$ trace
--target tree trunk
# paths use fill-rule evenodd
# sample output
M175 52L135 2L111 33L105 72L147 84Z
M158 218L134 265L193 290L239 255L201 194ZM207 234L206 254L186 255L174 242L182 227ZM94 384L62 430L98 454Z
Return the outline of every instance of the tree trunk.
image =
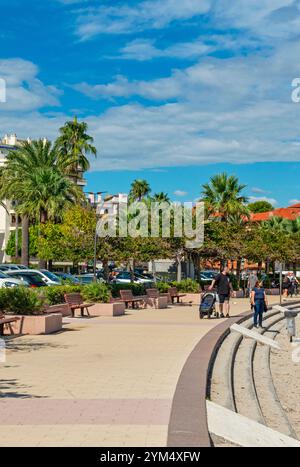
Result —
M182 278L182 264L181 257L178 256L177 259L177 282L181 282Z
M45 224L47 221L47 212L43 210L42 209L40 216L40 220L41 224ZM47 264L46 260L39 258L39 264L38 262L39 268L40 269L46 269Z
M53 270L53 260L49 260L48 263L48 270L51 271Z
M16 219L15 242L15 257L17 261L19 257L19 217L17 213L16 215Z
M155 260L152 260L152 272L154 280L154 284L155 283L157 282L156 267Z
M241 267L242 261L243 260L239 259L237 261L237 267L236 271L237 277L237 285L239 289L240 287L240 281Z
M24 266L29 267L29 221L28 217L24 215L23 217L22 215L22 257L21 261Z

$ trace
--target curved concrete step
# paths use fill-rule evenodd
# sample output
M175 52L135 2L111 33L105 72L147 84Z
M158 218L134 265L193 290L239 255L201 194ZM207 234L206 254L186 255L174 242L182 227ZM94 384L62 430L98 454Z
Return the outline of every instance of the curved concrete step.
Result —
M257 422L262 424L266 424L265 418L259 402L254 381L253 368L253 363L254 351L257 344L255 340L243 338L236 353L235 359L232 363L233 381L233 391L235 402L236 412ZM257 331L261 334L265 334L278 320L282 320L282 316L277 312L266 317L263 323L264 328Z
M236 354L243 338L239 333L231 332L224 340L219 348L213 363L213 368L211 374L208 396L215 402L231 410L236 411L236 407L233 386L233 370ZM279 311L270 310L265 316L266 320L279 315ZM251 318L246 320L241 324L250 330L253 326L253 320Z
M285 434L286 435L297 439L296 434L291 424L287 415L282 406L277 394L274 384L270 366L270 347L256 345L254 350L253 367L253 372L255 387L256 387L257 397L267 425L271 428ZM271 327L269 331L274 339L285 327L281 320Z

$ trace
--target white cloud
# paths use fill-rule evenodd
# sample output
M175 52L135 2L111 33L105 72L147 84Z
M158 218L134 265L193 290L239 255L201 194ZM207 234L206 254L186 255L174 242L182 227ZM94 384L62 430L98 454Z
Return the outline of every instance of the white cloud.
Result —
M136 6L129 6L125 4L108 7L103 5L97 8L91 8L82 9L79 15L78 20L77 34L84 40L99 34L110 34L131 33L141 31L148 29L160 29L165 27L176 20L187 20L195 16L207 13L211 5L211 0L165 0L162 2L159 0L140 1Z
M231 0L219 0L215 3L214 12L217 21L224 25L230 25L230 27L249 29L261 35L263 39L272 38L272 39L285 37L298 36L300 23L299 0L250 0L238 0L238 3Z
M290 200L289 201L290 205L299 204L300 204L300 200L298 199L292 199Z
M31 62L18 58L14 59L0 59L0 78L5 80L6 86L6 103L1 104L1 112L10 111L30 111L47 106L59 106L59 102L58 98L61 93L53 86L48 86L43 83L37 78L39 71L36 65Z
M251 191L254 193L263 194L269 193L269 191L262 189L258 187L252 187Z
M137 39L125 45L120 51L118 58L125 59L142 61L149 60L156 58L163 58L168 57L173 58L192 59L206 54L216 49L213 46L206 44L202 41L200 39L195 41L183 43L177 43L163 49L161 49L155 46L155 41L150 39ZM110 58L116 58L115 56Z
M185 191L179 190L175 190L173 194L178 197L185 197L188 193Z

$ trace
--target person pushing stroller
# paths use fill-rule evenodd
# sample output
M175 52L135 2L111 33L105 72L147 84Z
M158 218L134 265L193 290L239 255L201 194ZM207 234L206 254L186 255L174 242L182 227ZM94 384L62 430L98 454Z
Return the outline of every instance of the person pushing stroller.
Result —
M230 306L229 304L231 295L233 292L233 288L230 279L229 274L229 270L227 266L222 268L222 269L220 274L213 280L209 290L212 290L216 285L219 302L220 317L224 318L224 310L226 314L225 317L228 318L230 317Z

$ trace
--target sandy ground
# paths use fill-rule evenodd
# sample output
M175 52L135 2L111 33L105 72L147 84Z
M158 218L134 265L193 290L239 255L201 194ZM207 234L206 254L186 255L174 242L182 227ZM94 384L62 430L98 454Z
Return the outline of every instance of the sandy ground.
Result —
M280 345L283 350L279 351L272 349L271 356L271 369L275 387L280 401L299 439L300 439L300 362L300 314L296 320L297 335L298 337L293 344L290 343L285 327L277 337L276 340Z

